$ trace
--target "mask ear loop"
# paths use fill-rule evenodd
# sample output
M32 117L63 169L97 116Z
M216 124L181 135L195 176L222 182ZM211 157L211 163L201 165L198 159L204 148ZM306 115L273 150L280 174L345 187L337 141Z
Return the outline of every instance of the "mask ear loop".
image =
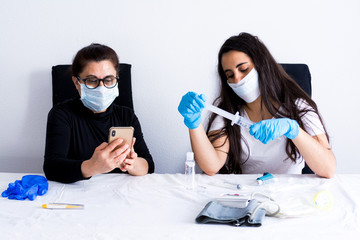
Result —
M255 208L250 216L250 220L253 220L256 212L262 207L265 205L268 205L269 203L276 206L277 208L277 210L273 212L269 212L268 209L264 208L266 211L266 216L274 216L280 212L280 205L277 203L276 203L274 199L269 196L259 192L253 192L250 199L253 199L255 195L260 195L265 197L269 199L269 200L264 201L260 202L260 204Z

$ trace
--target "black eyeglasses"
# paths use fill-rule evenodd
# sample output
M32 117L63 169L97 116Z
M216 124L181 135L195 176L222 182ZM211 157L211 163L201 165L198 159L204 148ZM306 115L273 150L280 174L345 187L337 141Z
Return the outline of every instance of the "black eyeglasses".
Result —
M96 77L90 77L83 79L82 79L78 76L77 75L77 80L80 81L80 80L84 82L86 87L90 89L94 89L98 87L100 83L100 81L102 81L104 86L109 89L113 88L116 86L119 79L119 77L109 76L106 77L102 79L100 79Z

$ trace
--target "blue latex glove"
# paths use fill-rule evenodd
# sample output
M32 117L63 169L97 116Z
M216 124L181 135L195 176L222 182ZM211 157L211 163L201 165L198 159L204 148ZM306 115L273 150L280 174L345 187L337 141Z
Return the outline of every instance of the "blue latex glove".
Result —
M33 200L37 197L37 195L41 196L45 194L48 190L48 182L46 178L42 176L36 175L27 175L23 176L22 180L17 180L13 183L9 183L8 189L6 190L2 193L2 197L7 197L10 199L20 200L24 200L27 198L32 201Z
M280 118L278 119L274 119L264 120L254 124L250 127L250 129L249 133L255 137L257 139L263 143L266 144L271 141L283 135L290 139L293 139L297 137L299 133L299 127L298 123L294 120L286 118Z
M189 92L183 96L180 103L178 107L178 110L180 113L184 118L184 122L186 126L190 129L194 129L198 127L201 123L202 122L201 115L203 108L204 110L206 100L206 96L204 94L198 95L197 93L193 92Z

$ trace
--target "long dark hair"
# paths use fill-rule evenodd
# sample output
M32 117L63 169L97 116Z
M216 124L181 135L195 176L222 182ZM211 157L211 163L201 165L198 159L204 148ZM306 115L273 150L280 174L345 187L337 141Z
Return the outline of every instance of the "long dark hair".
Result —
M301 119L308 111L313 111L319 116L321 123L323 123L316 104L309 96L285 71L280 64L277 63L264 44L257 37L247 33L240 33L239 35L230 37L221 47L218 56L218 71L221 83L220 96L214 102L215 105L229 112L234 113L244 111L243 107L246 102L235 94L227 83L227 78L223 70L221 62L223 54L233 50L245 53L251 58L258 73L261 98L261 106L265 106L269 113L276 118L284 117L296 120L303 130L305 125ZM226 136L226 139L223 144L219 146L215 146L215 148L221 147L227 139L230 145L227 160L224 166L219 173L242 173L241 165L246 162L249 156L245 159L242 159L243 148L249 146L242 146L241 140L242 136L240 127L235 125L231 126L231 120L225 120L225 126L219 131L208 132L217 114L212 114L210 117L207 132L209 138L212 143L221 137ZM287 138L286 151L288 158L295 162L300 155L299 151L291 141ZM303 111L298 109L295 103L297 99L304 99L314 110L305 109ZM260 109L263 118L264 120L264 110ZM328 136L325 129L327 139Z
M76 77L77 76L79 76L87 65L89 63L93 61L97 62L105 60L109 60L113 65L117 73L118 76L119 72L119 60L118 56L114 50L108 46L96 43L92 43L92 44L83 48L78 51L74 58L72 65L72 75Z

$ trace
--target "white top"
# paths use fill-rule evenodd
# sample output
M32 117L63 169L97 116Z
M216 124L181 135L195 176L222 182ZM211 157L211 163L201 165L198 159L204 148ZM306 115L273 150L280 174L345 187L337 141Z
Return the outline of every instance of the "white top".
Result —
M265 173L263 172L277 173L300 174L305 164L301 155L295 163L289 159L286 153L286 137L282 136L266 144L264 144L250 135L249 130L245 128L241 128L243 152L242 157L243 160L247 159L250 149L250 155L248 160L242 164L242 171L244 174ZM306 132L312 136L325 133L324 128L317 114L311 111L305 114L302 118ZM217 116L211 126L210 131L218 130L224 127L224 118L220 116ZM305 100L302 99L295 102L299 109L312 109ZM249 120L249 118L245 110L240 115Z

